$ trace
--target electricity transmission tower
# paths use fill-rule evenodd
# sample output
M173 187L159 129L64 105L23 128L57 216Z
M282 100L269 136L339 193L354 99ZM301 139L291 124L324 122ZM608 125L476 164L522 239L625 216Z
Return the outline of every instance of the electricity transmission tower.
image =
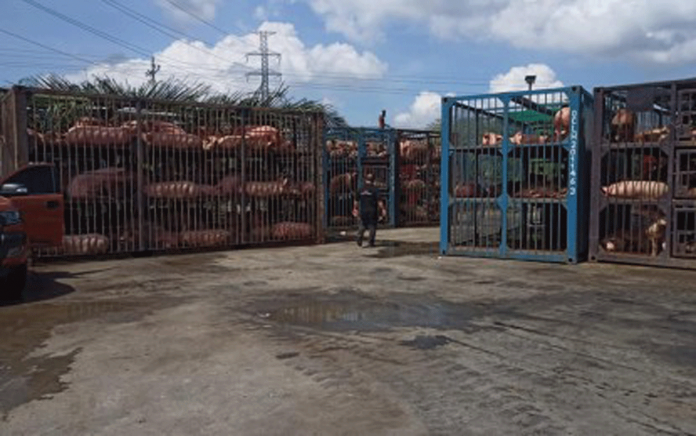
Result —
M145 72L146 76L150 77L151 84L155 85L156 81L156 75L160 70L161 66L155 62L155 58L153 55L151 58L151 69Z
M265 31L258 31L257 33L260 39L259 52L251 52L246 54L247 62L250 55L251 56L259 56L261 59L261 69L247 73L247 79L251 76L261 76L261 83L258 91L264 101L267 101L270 93L269 86L269 80L270 76L280 77L281 73L271 70L269 66L269 59L272 57L277 58L279 63L281 58L281 54L270 51L268 45L268 37L276 33L275 32Z

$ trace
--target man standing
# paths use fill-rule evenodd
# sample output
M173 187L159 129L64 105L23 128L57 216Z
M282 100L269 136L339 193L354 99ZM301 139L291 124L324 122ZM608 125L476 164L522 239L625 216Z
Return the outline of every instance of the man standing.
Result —
M359 190L357 199L354 204L353 214L360 217L360 224L357 236L357 245L362 246L365 230L369 230L369 246L374 248L375 244L376 231L380 210L383 214L387 214L379 200L379 192L374 183L374 176L368 173L365 177L364 186Z

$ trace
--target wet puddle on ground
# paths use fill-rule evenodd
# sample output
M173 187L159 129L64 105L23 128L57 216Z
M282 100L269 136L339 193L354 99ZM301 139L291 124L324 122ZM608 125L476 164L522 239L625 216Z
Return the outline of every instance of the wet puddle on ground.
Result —
M352 291L346 291L335 295L314 295L300 302L290 303L283 307L276 307L257 312L259 317L279 324L302 326L334 331L381 331L403 327L414 327L440 329L475 330L470 321L484 313L484 307L473 304L459 304L426 297L407 294L390 296L389 300L377 299Z

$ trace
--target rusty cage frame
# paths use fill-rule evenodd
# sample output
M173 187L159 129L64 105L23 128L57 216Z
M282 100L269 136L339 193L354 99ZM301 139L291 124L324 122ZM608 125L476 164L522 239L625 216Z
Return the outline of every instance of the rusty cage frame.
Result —
M65 235L63 248L37 252L40 257L70 256L235 248L264 244L293 244L320 243L324 240L323 217L324 211L322 157L323 113L190 102L181 102L14 87L1 97L2 170L5 174L30 162L46 162L56 164L65 198Z
M595 261L696 269L696 79L647 83L599 88L595 89L595 120L592 142L593 156L592 171L590 251L591 259Z

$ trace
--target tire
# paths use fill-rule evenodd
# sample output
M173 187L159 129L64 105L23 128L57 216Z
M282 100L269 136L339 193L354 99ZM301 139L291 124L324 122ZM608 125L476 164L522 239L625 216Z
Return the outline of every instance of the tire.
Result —
M27 280L27 264L12 270L6 278L6 282L7 290L2 297L12 301L18 301L22 300Z

